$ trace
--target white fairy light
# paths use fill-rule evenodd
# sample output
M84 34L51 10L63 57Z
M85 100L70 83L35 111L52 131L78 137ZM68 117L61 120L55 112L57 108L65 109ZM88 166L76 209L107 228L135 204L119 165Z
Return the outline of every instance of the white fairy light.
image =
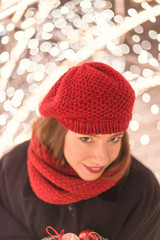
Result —
M36 39L31 39L28 43L28 48L33 49L37 48L39 44L39 41Z
M63 54L66 59L72 62L76 61L76 54L72 49L69 49L65 50Z
M53 35L52 33L44 32L42 32L41 37L42 35L42 39L47 40L51 39Z
M80 6L83 8L90 8L91 6L91 2L88 0L84 0L80 2Z
M50 54L54 57L58 55L60 51L59 48L55 47L52 47L50 51Z
M128 71L124 72L123 76L129 81L132 80L133 74L131 73L133 72Z
M17 71L17 75L23 75L25 73L25 69L23 69L19 67L18 66L16 73Z
M97 8L102 8L106 6L106 1L101 0L97 0L94 2L94 6Z
M17 89L14 93L14 97L15 97L22 100L24 97L24 93L21 89Z
M136 54L140 54L140 53L142 50L142 46L140 44L136 44L134 45L133 46L133 50Z
M0 76L1 74L0 80L1 80L0 84L0 88L3 89L4 89L3 84L4 83L5 85L5 80L9 78L12 70L14 67L14 63L10 61L7 61L3 67L1 67L0 74L1 72ZM2 84L2 88L1 86Z
M131 17L132 15L132 17L137 15L137 11L135 9L131 8L129 10L128 8L128 13Z
M61 17L60 19L56 20L55 25L57 28L64 28L66 25L66 21Z
M154 73L151 69L145 68L142 73L145 78L149 78L153 77Z
M36 23L36 19L32 17L31 18L27 18L23 23L22 21L21 27L22 29L26 29L35 24Z
M142 40L142 47L147 50L150 50L151 48L151 44L148 40L144 40L143 42Z
M149 21L155 23L156 22L156 18L154 16L150 16L149 19Z
M142 26L138 25L134 28L134 31L139 34L142 34L143 32L144 31Z
M157 39L157 32L154 30L149 30L148 34L151 39Z
M5 51L6 52L2 52L0 55L0 62L5 63L3 62L7 62L9 58L9 52Z
M142 5L142 8L146 9L146 10L151 8L151 6L146 2L142 2L141 7Z
M137 131L139 128L139 123L135 120L131 120L129 126L132 131Z
M0 102L4 102L6 99L6 95L5 91L0 89Z
M157 104L153 104L151 107L151 110L152 114L157 115L159 112L159 108Z
M9 37L8 36L4 36L3 38L2 36L1 43L5 45L9 42Z
M138 35L133 35L132 38L133 41L137 43L140 42L140 36Z
M142 145L148 145L150 141L150 139L148 135L146 134L145 134L140 137L140 141Z
M159 64L156 58L150 58L149 61L148 61L151 66L158 67Z
M6 100L3 105L4 110L8 112L11 110L12 106L12 104L10 100Z
M35 73L34 71L34 77L35 81L39 81L38 82L43 80L44 78L44 72L40 71L36 71Z
M43 29L44 32L49 32L53 31L54 27L54 24L50 22L48 22L44 24L42 29Z
M130 50L127 44L122 44L121 43L120 48L123 54L129 54Z
M19 66L21 69L25 69L29 66L30 62L31 61L27 58L24 58L20 61Z
M11 102L12 106L16 108L20 106L21 104L21 99L20 99L15 96L13 96L11 100Z
M32 38L32 37L35 33L35 28L33 27L29 27L31 28L26 29L24 33L25 33L25 38L29 38L28 39Z
M49 42L43 42L40 46L40 51L43 52L49 52L52 46L53 45Z
M69 12L69 8L65 6L63 6L60 10L61 14L67 14Z
M15 30L14 29L14 24L13 23L9 23L6 28L8 32Z
M114 17L114 21L119 24L123 21L123 17L120 15L115 15Z
M6 118L7 117L3 114L0 114L0 124L1 126L5 126L7 121Z
M27 72L34 72L36 68L37 64L36 62L32 61L30 61L28 65L26 67Z
M140 52L140 56L139 54L138 59L139 63L144 64L149 62L148 56L148 52L144 51L146 50L141 50Z
M146 103L149 103L151 98L149 94L148 93L144 93L142 96L142 100Z
M69 42L67 41L63 41L59 44L59 48L62 50L65 50L69 48Z
M8 97L12 97L14 94L15 88L14 87L10 87L6 89L6 94Z

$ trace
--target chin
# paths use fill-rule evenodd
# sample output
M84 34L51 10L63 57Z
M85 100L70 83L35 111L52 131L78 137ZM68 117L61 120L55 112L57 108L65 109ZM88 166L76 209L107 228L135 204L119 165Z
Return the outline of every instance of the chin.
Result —
M79 177L85 181L92 181L96 180L101 176L94 176L96 177L92 176L91 177L87 176L80 176L79 174Z

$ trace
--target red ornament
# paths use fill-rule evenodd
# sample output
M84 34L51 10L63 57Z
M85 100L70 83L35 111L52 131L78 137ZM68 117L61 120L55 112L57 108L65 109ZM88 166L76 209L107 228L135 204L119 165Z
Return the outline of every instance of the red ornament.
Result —
M98 234L95 234L97 233L89 229L88 229L86 230L85 230L81 232L80 233L78 236L80 240L99 240Z

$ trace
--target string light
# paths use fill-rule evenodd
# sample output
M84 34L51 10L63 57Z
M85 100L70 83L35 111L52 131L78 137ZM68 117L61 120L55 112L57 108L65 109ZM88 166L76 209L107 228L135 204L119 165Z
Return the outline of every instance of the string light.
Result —
M141 99L145 103L149 103L151 99L150 95L145 92L148 88L160 85L160 80L159 73L152 69L158 69L160 58L156 58L152 54L152 40L160 42L160 34L154 29L149 30L147 40L143 39L144 29L143 23L149 21L154 22L160 14L160 6L157 0L158 5L152 7L148 2L140 1L142 10L140 13L134 8L128 8L128 16L122 16L114 14L112 3L109 1L98 0L94 1L87 1L66 2L62 7L59 1L38 1L34 0L26 1L15 0L11 2L5 1L2 5L3 10L0 14L0 19L4 22L0 24L1 42L3 46L6 50L8 45L14 37L14 47L10 52L5 50L1 52L0 59L1 68L0 73L1 77L0 82L0 101L5 114L0 114L0 124L2 127L0 141L2 154L5 147L13 145L24 137L28 136L25 131L27 127L23 130L17 133L19 128L23 122L27 120L32 112L37 112L38 103L53 84L69 67L76 65L90 58L93 60L99 59L111 65L124 74L135 90L137 95L143 94ZM139 63L131 65L130 68L125 71L126 62L124 57L134 52ZM129 47L127 43L121 42L119 39L132 30L133 47ZM137 132L140 126L140 122L134 118L130 125L130 130ZM154 116L159 113L159 106L155 107L152 103L151 112ZM19 91L23 95L16 95L16 90L12 85L16 79ZM12 17L12 21L5 23L5 18ZM23 79L23 84L20 85L17 79ZM10 131L12 125L14 128L10 138ZM18 23L19 30L15 30ZM148 64L148 68L142 66ZM144 137L141 141L144 143Z
M17 1L13 1L9 3L9 1L5 1L2 5L2 9L3 9L5 10L0 13L0 20L4 19L4 18L8 17L14 13L15 13L22 16L23 13L26 8L30 5L31 5L37 2L39 0L34 0L22 1L22 2L18 0ZM22 9L22 14L20 12Z

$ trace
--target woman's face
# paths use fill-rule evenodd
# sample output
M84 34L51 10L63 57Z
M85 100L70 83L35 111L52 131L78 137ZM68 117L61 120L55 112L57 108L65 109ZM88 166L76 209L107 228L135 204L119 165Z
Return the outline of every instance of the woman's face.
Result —
M98 135L89 135L79 134L68 130L65 137L64 146L64 155L66 159L69 164L83 180L90 181L98 179L102 174L107 167L117 158L121 147L121 140L124 134L125 133Z

